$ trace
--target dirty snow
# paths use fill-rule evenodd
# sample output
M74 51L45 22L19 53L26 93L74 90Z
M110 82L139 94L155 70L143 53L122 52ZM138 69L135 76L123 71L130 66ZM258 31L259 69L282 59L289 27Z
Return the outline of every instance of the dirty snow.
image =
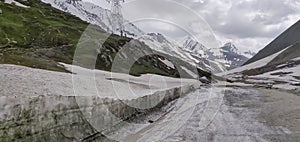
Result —
M167 59L163 60L159 58L159 60L163 62L163 63L169 67L174 69L175 67L173 63L168 60Z
M299 86L292 85L295 84L300 84L300 80L294 77L300 77L300 71L299 73L300 67L300 65L297 66L289 68L286 68L270 72L255 76L252 78L260 79L262 78L271 81L277 81L286 82L284 83L283 83L276 84L272 87L277 88L290 90L299 89ZM284 73L288 73L290 74L276 75L271 75L275 73L281 73L279 72Z
M250 76L246 78L242 79L242 77L241 75L233 74L229 76L233 81L242 80L244 80L243 81L231 83L226 83L227 85L242 86L251 86L261 84L259 85L265 86L269 84L273 84L273 88L275 88L287 90L300 90L299 86L296 85L299 84L300 84L300 80L296 77L300 77L300 71L299 73L300 67L300 65L292 67L289 68L285 68L273 71L258 75L254 76Z
M296 61L300 60L300 57L298 57L291 60Z
M0 65L0 94L3 96L28 96L51 95L74 96L95 96L112 98L129 99L151 94L157 91L165 90L176 87L194 84L201 84L197 81L188 79L180 79L148 74L140 77L136 77L124 74L113 73L104 71L87 69L72 65L62 64L68 68L66 69L72 70L74 74L55 72L13 65Z
M5 3L9 4L13 4L13 3L18 6L21 7L26 8L30 8L30 7L22 4L14 0L5 0Z
M194 78L197 78L199 76L185 67L181 66L181 68Z

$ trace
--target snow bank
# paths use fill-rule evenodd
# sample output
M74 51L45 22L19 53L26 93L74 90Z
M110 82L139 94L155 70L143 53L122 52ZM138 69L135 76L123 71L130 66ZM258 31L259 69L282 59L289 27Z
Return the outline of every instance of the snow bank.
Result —
M291 60L296 61L300 60L300 57L298 57Z
M194 78L197 78L198 76L198 75L186 68L182 66L181 67L181 68Z
M157 91L167 90L172 88L194 84L199 84L199 81L188 79L180 79L148 74L140 77L136 77L124 74L114 73L97 70L90 70L75 66L64 64L69 70L73 70L74 74L55 72L12 65L0 65L0 92L2 96L14 96L18 97L25 96L37 96L41 95L50 96L56 95L69 96L97 96L105 98L132 99L151 94Z
M59 137L60 140L67 140L70 136L76 141L82 140L98 132L107 132L134 116L138 114L147 113L159 108L176 99L194 90L200 86L199 82L192 80L179 79L164 77L156 75L146 75L139 77L135 77L127 75L86 69L70 65L64 65L73 70L74 74L61 73L12 65L0 65L0 95L0 139L4 138L11 141L17 135L24 138L32 139L33 138L38 140L45 139L54 140ZM87 80L77 80L82 87L73 90L72 78L76 80L84 78ZM94 73L95 86L91 86L89 74ZM125 90L127 84L131 84L132 90ZM116 83L117 88L111 89L112 82ZM135 95L129 94L133 92ZM113 94L117 92L121 94ZM21 125L13 125L17 123ZM97 92L94 91L97 87Z
M0 116L0 138L13 137L18 134L23 137L30 137L36 134L50 133L53 136L57 136L57 133L62 133L63 135L68 136L68 135L75 136L76 140L81 140L97 132L109 132L112 128L116 128L119 123L124 123L133 116L140 114L147 113L159 108L165 105L171 101L195 89L196 86L186 86L182 88L180 87L164 91L156 92L155 94L131 100L120 100L105 98L100 98L96 96L82 96L78 97L72 96L38 96L34 97L26 96L21 97L9 96L0 96L0 107L1 111ZM154 107L147 109L142 109L133 107L127 104L139 105L137 106L146 108L159 101ZM76 129L70 128L72 123ZM50 132L53 128L56 132L56 133ZM16 123L20 124L20 126L12 125ZM5 134L8 130L10 134Z

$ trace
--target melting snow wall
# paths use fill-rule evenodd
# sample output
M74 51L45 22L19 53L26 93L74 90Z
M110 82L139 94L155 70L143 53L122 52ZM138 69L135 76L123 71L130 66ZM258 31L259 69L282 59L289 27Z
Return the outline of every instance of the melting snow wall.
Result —
M4 96L0 97L0 141L13 141L17 140L28 141L87 141L94 140L103 141L108 140L100 133L111 131L111 128L118 127L119 124L139 114L145 114L158 109L170 102L191 92L198 88L200 85L190 85L171 89L164 91L155 92L154 94L131 100L121 100L93 97L57 96L22 97ZM152 102L162 98L162 100L156 106L150 109L138 109L125 104L137 104L141 107L146 107L150 106ZM123 120L115 119L109 115L114 115ZM98 126L97 130L92 126Z

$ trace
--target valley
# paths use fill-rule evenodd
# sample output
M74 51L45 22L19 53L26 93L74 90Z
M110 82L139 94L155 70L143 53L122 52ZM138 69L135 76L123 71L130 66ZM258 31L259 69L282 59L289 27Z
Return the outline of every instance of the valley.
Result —
M72 69L75 74L61 73L18 66L6 65L0 65L2 85L1 95L1 107L6 111L1 111L1 139L5 141L16 140L42 140L46 138L50 140L79 141L159 141L231 141L280 141L287 140L293 142L299 141L299 111L300 93L292 90L267 89L262 86L255 86L220 82L216 84L204 85L195 80L187 80L168 78L161 76L146 75L141 77L136 77L119 74L112 75L108 72L87 70L83 68L64 64L68 69ZM148 100L149 104L128 102L127 99L136 99L141 103L145 99L157 95L163 95L157 99ZM130 116L128 120L123 117L135 111L140 113ZM166 102L151 109L147 109L160 102ZM89 74L95 74L97 78L96 82ZM119 101L126 104L114 106ZM164 79L166 84L161 84L160 79ZM25 84L32 86L36 88L27 88ZM161 101L172 96L176 98ZM92 87L95 81L97 88ZM119 116L120 111L126 113ZM119 88L114 91L109 88ZM175 97L179 90L179 96ZM19 123L15 126L11 123ZM94 89L103 90L98 92ZM107 123L112 125L103 126ZM106 113L111 111L112 115ZM52 137L47 136L48 132ZM129 78L129 82L125 81Z

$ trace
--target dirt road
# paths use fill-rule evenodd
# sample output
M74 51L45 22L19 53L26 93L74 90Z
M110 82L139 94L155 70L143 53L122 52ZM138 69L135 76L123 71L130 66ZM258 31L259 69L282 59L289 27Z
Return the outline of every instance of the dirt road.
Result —
M264 137L270 141L286 141L299 142L300 140L300 94L297 94L283 91L268 89L259 89L262 95L262 102L263 100L262 110L259 116L260 121L272 127L276 127L279 126L288 128L290 132L285 134L269 135L267 135Z

